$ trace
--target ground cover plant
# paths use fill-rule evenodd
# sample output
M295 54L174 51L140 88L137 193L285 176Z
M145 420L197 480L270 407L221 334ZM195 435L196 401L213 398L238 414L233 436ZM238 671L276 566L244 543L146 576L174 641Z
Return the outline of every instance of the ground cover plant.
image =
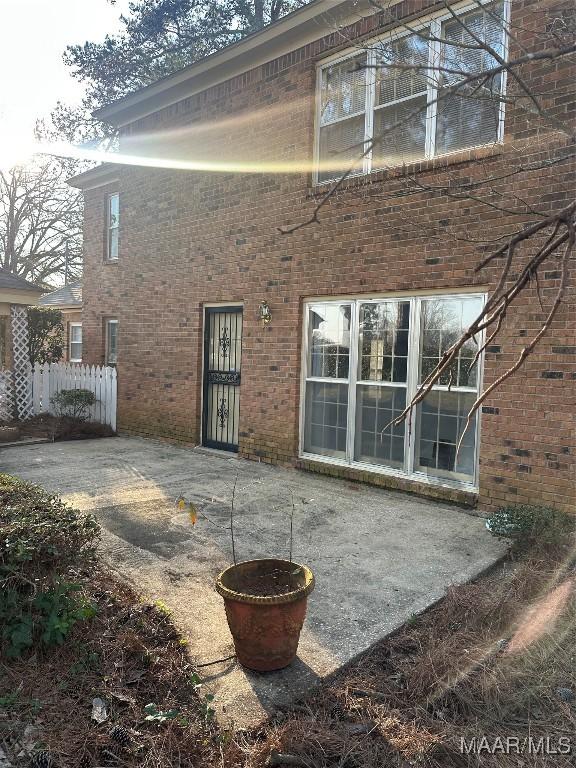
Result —
M94 559L100 528L92 516L82 514L64 504L61 500L38 487L7 475L0 475L0 523L2 534L0 542L0 648L7 656L18 656L26 649L61 644L75 622L89 618L94 609L82 595L82 586L74 580L76 568L88 567Z
M144 603L135 593L122 586L98 565L97 550L100 529L94 517L81 514L41 488L6 475L0 475L0 766L65 768L113 765L206 765L218 753L223 735L214 728L209 696L201 693L201 683L186 654L185 644L164 608Z

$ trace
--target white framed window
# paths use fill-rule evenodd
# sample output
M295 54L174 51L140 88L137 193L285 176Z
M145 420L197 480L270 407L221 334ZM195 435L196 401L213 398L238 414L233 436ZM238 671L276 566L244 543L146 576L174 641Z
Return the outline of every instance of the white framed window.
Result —
M330 181L352 168L354 174L398 166L468 148L495 143L502 140L503 134L505 76L500 75L456 88L459 82L473 74L484 72L497 64L496 59L486 51L475 48L477 38L483 40L503 58L507 57L507 26L509 0L497 0L480 8L467 4L459 5L457 20L445 10L410 24L410 30L400 27L383 37L367 43L365 52L355 50L319 66L316 131L316 182Z
M116 365L118 357L118 319L107 319L105 322L105 365Z
M68 356L70 362L82 362L82 323L78 322L69 322L69 343Z
M421 382L435 367L446 350L472 322L482 309L485 298L482 293L436 296L377 298L364 297L345 300L310 301L305 303L300 455L307 457L438 482L477 487L478 418L474 417L465 432L458 456L457 446L466 425L467 415L478 394L481 377L482 358L474 360L482 339L469 340L463 347L450 371L445 373L408 420L394 426L390 424L404 409L417 392Z
M107 234L106 255L107 261L116 261L119 257L119 193L114 193L107 196L106 211L106 226Z

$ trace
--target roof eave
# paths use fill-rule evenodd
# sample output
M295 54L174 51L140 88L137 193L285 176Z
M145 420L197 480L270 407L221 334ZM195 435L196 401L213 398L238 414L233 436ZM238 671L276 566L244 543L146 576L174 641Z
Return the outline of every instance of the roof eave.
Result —
M44 289L38 288L0 288L0 304L22 304L31 305L36 303L44 291Z
M257 32L179 71L93 112L95 118L118 127L125 125L214 85L320 38L356 20L375 13L376 9L370 0L316 0ZM401 0L393 0L394 4Z
M104 163L67 179L67 184L78 189L85 190L109 184L118 180L118 167L116 164Z
M38 305L44 308L49 308L61 310L78 310L82 309L82 302L61 304L59 303L43 303L39 300Z

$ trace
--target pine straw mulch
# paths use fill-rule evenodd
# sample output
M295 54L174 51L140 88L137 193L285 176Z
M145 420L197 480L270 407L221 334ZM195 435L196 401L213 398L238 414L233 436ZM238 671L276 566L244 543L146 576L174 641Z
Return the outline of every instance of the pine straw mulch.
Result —
M291 711L281 714L257 733L237 737L229 747L226 764L252 768L268 765L290 765L301 768L403 768L409 765L445 768L483 765L489 768L539 767L573 768L576 754L576 701L562 701L557 689L576 689L576 561L572 545L510 560L477 582L450 589L443 601L370 650L361 659ZM547 737L551 748L558 748L560 737L571 739L572 755L536 755L508 754L463 754L461 739L483 738L493 745L496 738L518 737L520 746ZM283 763L285 755L293 755L293 762Z
M76 624L63 646L34 656L15 660L0 659L0 746L12 758L14 768L30 766L30 757L13 758L20 752L26 725L37 728L38 749L48 750L55 768L90 768L104 766L151 768L212 766L219 755L222 738L212 721L208 703L195 686L194 671L184 645L170 618L162 608L140 602L134 593L101 570L86 585L86 595L97 607L97 614L89 623ZM107 703L108 719L100 725L92 719L92 702L97 696ZM173 718L163 722L145 721L147 704L155 704L158 712L171 712ZM124 747L114 736L119 731L129 743Z
M47 413L42 413L23 421L2 422L6 426L17 427L19 431L21 440L40 439L55 441L98 438L114 436L115 432L106 424L52 415Z
M496 737L547 738L554 747L560 736L569 736L576 751L576 702L562 700L557 689L576 689L576 604L574 547L567 547L512 559L475 583L452 588L443 601L377 645L315 693L254 731L226 733L213 724L202 689L197 690L193 666L169 617L156 607L140 603L136 595L101 572L97 588L87 588L99 611L88 627L78 625L64 647L17 662L0 662L0 744L9 742L25 723L38 725L43 743L57 759L57 768L134 768L259 768L284 765L296 768L404 768L415 765L431 768L458 768L481 765L490 768L540 767L563 768L574 765L574 755L463 755L460 740L486 736L490 743ZM92 699L98 695L109 704L109 720L99 725L91 719ZM161 711L177 710L176 718L160 723L146 721L144 707L151 702ZM110 734L116 724L129 731L130 745L122 748ZM29 760L13 764L29 767Z

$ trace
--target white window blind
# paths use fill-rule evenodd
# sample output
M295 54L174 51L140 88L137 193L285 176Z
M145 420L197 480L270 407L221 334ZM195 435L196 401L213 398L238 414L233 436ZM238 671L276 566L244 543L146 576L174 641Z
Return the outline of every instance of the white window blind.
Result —
M505 3L499 2L452 17L444 11L416 31L367 45L367 51L323 67L320 74L320 103L317 169L319 181L331 180L346 172L358 173L410 163L418 160L467 148L497 142L501 133L503 79L500 75L482 78L482 74L498 64L491 51L481 47L484 43L500 56L505 56ZM464 81L472 75L480 75L468 83Z
M377 67L373 132L376 142L372 153L373 169L384 165L396 165L413 161L425 156L426 130L428 41L417 35L411 35L378 47L376 54Z
M321 104L319 149L319 170L321 177L332 178L334 168L345 170L352 165L362 167L362 157L364 149L365 124L366 82L365 56L350 58L339 64L322 69ZM323 170L324 166L327 170L327 176Z
M483 10L463 15L459 20L453 19L442 23L442 39L452 42L442 44L440 83L438 98L436 129L436 152L440 154L497 141L500 106L501 75L475 80L469 84L457 85L471 75L484 72L498 65L496 60L488 51L459 46L475 45L478 38L483 41L501 56L503 52L503 28L502 5L490 7L490 12Z

